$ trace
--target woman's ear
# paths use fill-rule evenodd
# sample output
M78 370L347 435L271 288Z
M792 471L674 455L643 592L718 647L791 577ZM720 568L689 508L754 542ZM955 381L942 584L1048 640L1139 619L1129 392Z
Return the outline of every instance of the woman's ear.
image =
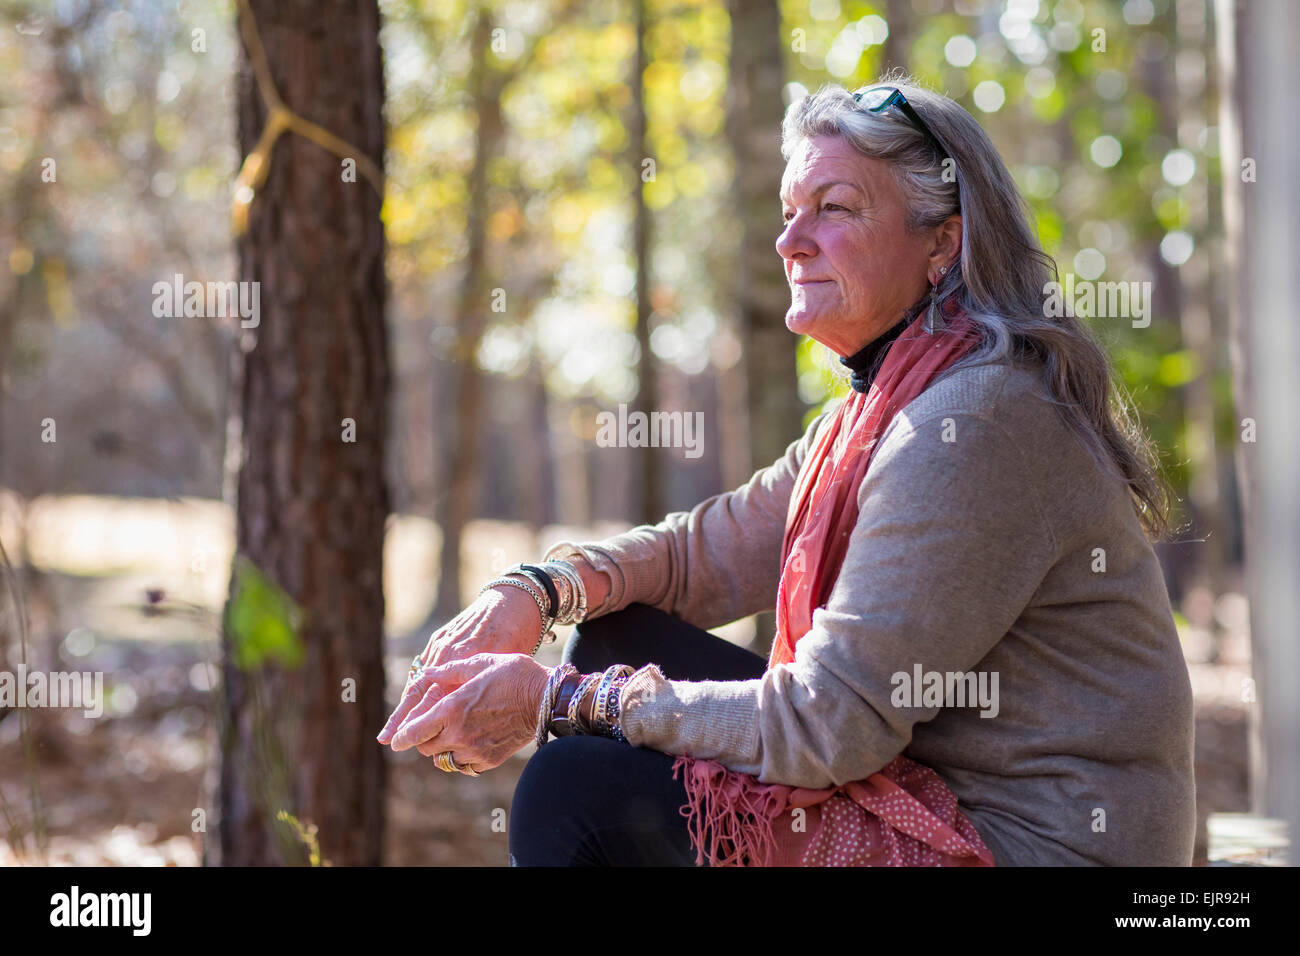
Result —
M936 276L941 268L951 269L960 259L961 250L962 222L960 215L953 215L935 228L934 243L930 254L929 273Z

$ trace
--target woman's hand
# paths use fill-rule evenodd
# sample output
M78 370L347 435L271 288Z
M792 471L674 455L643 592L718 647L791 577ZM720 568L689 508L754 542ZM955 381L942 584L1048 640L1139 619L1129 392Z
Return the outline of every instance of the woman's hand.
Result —
M550 670L527 655L482 653L425 669L409 686L407 694L377 739L399 752L415 746L426 757L449 751L458 767L480 772L497 767L534 738L538 710Z
M531 653L538 641L542 620L541 612L535 600L521 588L500 585L484 592L453 619L434 632L419 656L425 665L435 665L481 653Z
M535 600L519 588L501 586L486 591L449 622L435 632L417 658L426 667L468 658L476 654L511 653L531 654L540 634L541 614ZM397 706L377 739L388 744L390 735L421 701L428 689L427 683L417 688L413 672L408 678Z

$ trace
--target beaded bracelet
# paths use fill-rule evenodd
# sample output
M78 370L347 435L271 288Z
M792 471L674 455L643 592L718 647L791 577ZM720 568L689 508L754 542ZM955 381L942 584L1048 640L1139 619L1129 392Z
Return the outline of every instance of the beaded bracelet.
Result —
M614 682L618 677L627 675L633 672L628 665L614 665L604 670L593 704L592 712L593 718L592 723L598 733L609 737L609 694Z
M616 679L611 686L609 699L608 722L611 737L624 743L628 742L626 737L621 727L621 713L622 691L630 677L624 676Z
M601 716L602 732L606 735L625 741L620 724L621 695L623 686L634 672L633 668L623 664L613 675L601 703Z
M602 672L578 676L577 671L569 665L561 665L570 668L557 679L558 668L552 672L542 703L549 709L546 715L539 714L539 722L546 720L545 733L559 737L577 734L606 736L627 743L620 725L621 697L622 689L635 670L627 665L614 665ZM596 690L592 702L591 715L587 720L582 717L581 702L594 686ZM539 741L544 732L539 728Z

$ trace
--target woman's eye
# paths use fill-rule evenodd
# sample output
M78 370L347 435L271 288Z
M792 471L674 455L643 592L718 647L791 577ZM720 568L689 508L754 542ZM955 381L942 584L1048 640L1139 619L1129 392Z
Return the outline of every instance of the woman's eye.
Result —
M839 210L845 210L846 207L833 203L828 203L823 205L824 210L834 209Z

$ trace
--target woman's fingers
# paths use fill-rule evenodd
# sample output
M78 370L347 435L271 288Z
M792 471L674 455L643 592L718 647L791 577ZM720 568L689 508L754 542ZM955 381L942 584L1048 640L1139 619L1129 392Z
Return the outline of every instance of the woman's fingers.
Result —
M424 716L455 687L444 680L434 677L431 684L420 699L408 710L403 721L399 723L394 732L401 729L404 725Z
M428 669L433 682L419 708L411 712L391 737L394 750L417 749L420 754L432 757L451 752L458 766L481 772L498 766L533 738L536 706L548 669L521 654L481 654Z
M434 685L434 680L430 673L431 668L425 668L407 686L400 701L376 739L382 744L388 744L393 733L421 702L427 693Z
M440 665L426 668L421 676L428 682L423 698L406 709L405 717L391 729L386 726L385 730L390 734L392 747L399 752L433 737L439 727L438 705L447 699L451 691L467 682L482 671L486 665L484 658L490 655L476 655L469 658L453 661Z
M499 766L502 760L475 751L465 744L451 744L445 734L426 742L418 748L419 752L426 757L435 758L443 752L450 753L457 768L461 773L471 769L477 775Z
M448 748L444 746L433 752L429 747L442 732L447 722L445 715L446 708L442 706L449 698L444 695L421 713L409 717L393 734L391 744L393 750L399 752L414 747L427 756Z
M439 733L418 745L416 749L422 756L433 757L444 751L454 751L455 747L449 743L449 739L446 734ZM456 763L462 763L459 758ZM465 752L461 750L462 756Z

